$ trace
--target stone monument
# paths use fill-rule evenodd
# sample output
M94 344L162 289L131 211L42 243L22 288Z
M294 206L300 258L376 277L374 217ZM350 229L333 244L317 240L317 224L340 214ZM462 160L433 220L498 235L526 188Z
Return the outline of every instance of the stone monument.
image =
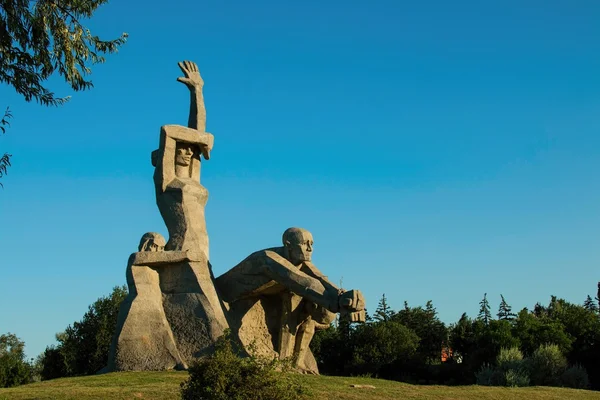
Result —
M236 266L215 280L209 260L209 243L205 219L205 208L209 191L199 182L202 159L208 160L214 143L214 136L206 131L206 114L202 91L204 83L195 64L187 60L178 64L184 75L176 80L186 85L190 92L190 109L188 127L173 125L161 126L159 148L152 153L156 202L169 234L168 242L158 233L150 232L143 235L137 252L130 256L126 272L129 294L121 306L109 356L108 366L102 371L186 369L193 360L210 353L216 340L231 326L233 333L248 350L252 347L261 354L283 358L293 358L298 372L318 374L318 368L308 346L316 329L328 327L338 313L352 322L361 322L365 320L364 299L358 290L345 291L336 287L311 263L313 239L309 231L291 227L283 233L283 246L254 252Z
M283 246L263 250L253 253L229 271L217 278L216 283L223 300L229 303L229 319L231 328L246 348L253 346L261 355L272 356L276 355L282 358L293 358L296 369L302 373L318 374L318 368L309 346L316 329L326 329L338 313L353 322L365 322L364 299L359 291L345 291L336 287L311 263L312 251L314 242L311 233L302 228L289 228L284 233L282 238Z

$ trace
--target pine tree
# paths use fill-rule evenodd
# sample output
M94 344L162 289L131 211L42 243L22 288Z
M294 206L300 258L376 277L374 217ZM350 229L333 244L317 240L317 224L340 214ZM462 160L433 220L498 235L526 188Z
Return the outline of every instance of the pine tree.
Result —
M516 314L512 313L512 307L508 305L504 298L502 294L501 295L501 302L499 306L498 314L497 315L499 320L505 320L512 321L516 318Z
M486 294L485 292L484 297L480 303L480 310L478 315L478 319L484 322L485 325L488 325L490 320L492 319L489 302L488 303L487 296L487 292Z
M583 307L587 310L594 313L598 313L599 309L597 304L596 303L589 294L584 302Z
M379 322L383 321L384 322L390 320L394 313L387 303L387 300L385 294L383 294L379 302L373 318L375 321Z

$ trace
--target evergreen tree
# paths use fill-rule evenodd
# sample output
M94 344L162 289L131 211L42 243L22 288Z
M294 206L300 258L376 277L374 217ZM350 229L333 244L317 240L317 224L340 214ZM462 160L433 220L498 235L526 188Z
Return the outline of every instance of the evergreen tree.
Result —
M485 325L488 325L490 320L492 319L489 302L488 303L487 296L487 292L486 294L485 292L484 297L480 303L480 310L478 315L478 319L482 321Z
M497 315L499 320L505 320L512 321L516 318L516 314L512 312L512 307L508 305L504 298L502 294L501 295L501 302L499 306L498 314Z
M594 313L598 313L599 309L598 310L598 306L596 303L592 298L589 294L584 302L583 307L587 310Z
M385 321L383 322L390 320L394 313L387 303L387 299L384 293L378 304L377 308L373 317L374 320L378 322Z

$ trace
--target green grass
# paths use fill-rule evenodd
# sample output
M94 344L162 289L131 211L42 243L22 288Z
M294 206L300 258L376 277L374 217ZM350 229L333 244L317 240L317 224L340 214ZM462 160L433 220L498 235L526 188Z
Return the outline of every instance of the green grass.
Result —
M521 399L525 400L546 399L600 399L600 392L546 387L514 388L471 386L422 386L369 378L329 377L325 376L299 376L300 381L309 391L308 399L355 400L411 399L494 399ZM84 377L59 379L7 389L0 389L0 400L45 399L178 399L179 393L179 384L187 378L187 372L128 372ZM373 385L376 389L366 388L351 388L351 384Z

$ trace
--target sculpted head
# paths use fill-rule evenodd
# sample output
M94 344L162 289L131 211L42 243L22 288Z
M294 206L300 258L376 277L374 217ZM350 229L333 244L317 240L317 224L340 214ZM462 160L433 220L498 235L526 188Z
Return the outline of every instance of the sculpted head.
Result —
M148 232L143 235L141 239L139 244L138 251L143 252L156 252L163 251L166 244L164 237L160 234L155 232Z
M176 165L183 166L190 166L195 149L194 145L187 143L178 142L176 148L175 161Z
M311 233L305 229L292 227L287 229L283 234L282 240L283 244L287 251L288 259L292 264L297 265L304 261L311 261L312 252L314 243L313 238Z

